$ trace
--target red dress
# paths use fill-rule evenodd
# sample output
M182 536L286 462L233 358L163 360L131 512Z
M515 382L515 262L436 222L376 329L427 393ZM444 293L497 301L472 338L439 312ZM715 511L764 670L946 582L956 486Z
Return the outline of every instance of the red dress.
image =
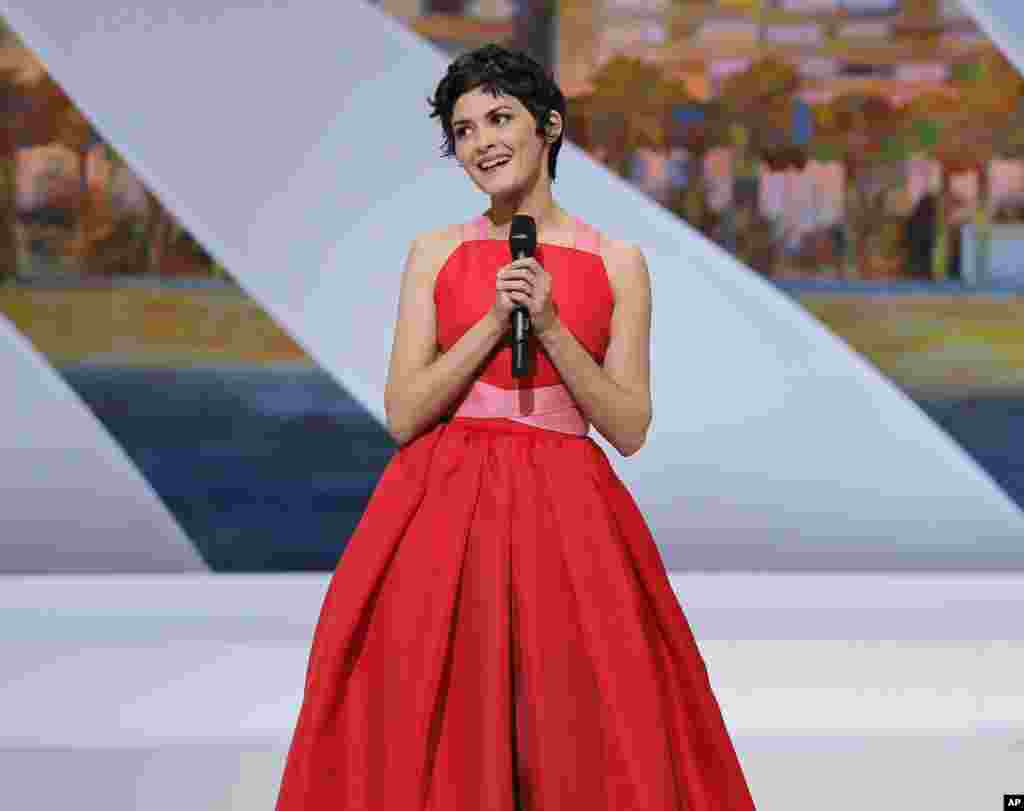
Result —
M645 520L600 448L589 436L532 423L519 410L508 417L461 416L440 422L400 448L389 462L332 576L313 637L303 696L275 811L751 811L755 808L702 659ZM550 274L560 319L600 365L608 345L613 296L593 230L579 221L576 248L539 244L535 256ZM438 275L435 290L439 345L445 351L494 304L494 272L511 259L507 241L486 239L478 218ZM504 390L562 386L558 371L537 343L532 343L530 376L513 378L509 347L499 343L482 368L479 381Z

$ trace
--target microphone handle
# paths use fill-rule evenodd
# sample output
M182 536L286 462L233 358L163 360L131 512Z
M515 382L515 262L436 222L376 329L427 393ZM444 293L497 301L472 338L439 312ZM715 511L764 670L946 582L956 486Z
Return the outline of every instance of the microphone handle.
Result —
M515 378L527 375L527 334L530 328L529 312L525 305L518 305L511 314L513 331L512 340L512 374Z

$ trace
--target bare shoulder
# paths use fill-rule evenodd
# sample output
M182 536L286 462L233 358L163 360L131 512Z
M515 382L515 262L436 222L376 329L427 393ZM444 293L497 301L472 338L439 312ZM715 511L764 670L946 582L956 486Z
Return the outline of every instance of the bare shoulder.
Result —
M646 260L638 244L601 234L600 250L613 290L617 294L621 286L650 285Z
M417 257L416 266L433 277L437 275L454 250L458 247L462 240L461 226L456 224L421 232L414 237L410 252Z

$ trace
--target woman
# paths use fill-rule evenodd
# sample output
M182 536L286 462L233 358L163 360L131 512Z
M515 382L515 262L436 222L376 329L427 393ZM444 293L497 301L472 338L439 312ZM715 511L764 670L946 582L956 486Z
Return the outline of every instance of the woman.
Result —
M490 45L456 59L430 101L445 133L444 153L455 157L491 203L486 214L414 239L402 280L386 396L387 424L398 445L332 577L314 635L302 703L278 798L277 811L555 810L748 811L754 807L700 655L644 519L587 429L591 422L624 457L641 449L652 416L649 383L650 283L639 249L603 236L555 203L551 190L564 131L565 100L554 81L528 56ZM530 373L513 379L506 335L513 308L526 305L532 327ZM512 260L507 234L516 213L534 217L539 237L535 257Z

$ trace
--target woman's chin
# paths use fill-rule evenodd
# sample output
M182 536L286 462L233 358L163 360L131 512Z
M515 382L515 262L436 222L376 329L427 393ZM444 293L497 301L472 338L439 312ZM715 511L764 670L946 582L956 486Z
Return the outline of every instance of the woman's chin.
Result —
M480 187L486 190L490 193L499 193L503 191L506 191L512 188L512 184L506 181L496 178L482 178L479 183Z
M495 198L509 198L516 197L522 190L520 186L514 183L508 182L500 182L495 180L490 182L486 181L478 183L478 187L485 193Z

